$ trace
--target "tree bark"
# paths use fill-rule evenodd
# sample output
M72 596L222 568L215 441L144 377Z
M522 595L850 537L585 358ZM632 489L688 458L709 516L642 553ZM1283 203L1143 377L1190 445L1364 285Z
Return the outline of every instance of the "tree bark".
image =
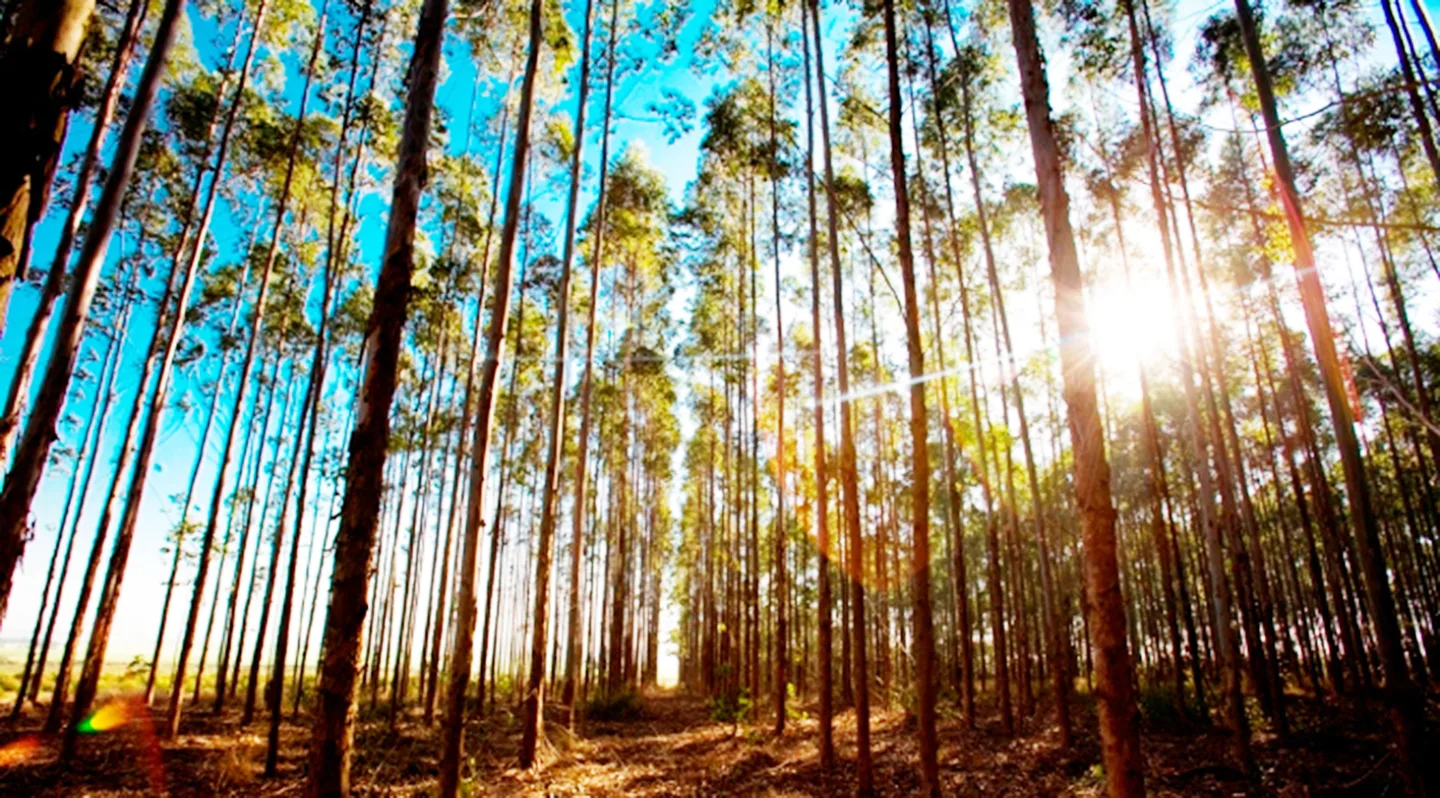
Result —
M855 442L853 432L844 313L845 306L839 245L838 216L840 212L835 187L824 62L822 30L818 0L811 0L812 26L815 36L815 73L818 86L827 206L827 243L829 252L837 358L837 377L840 396L840 432L841 436L840 469L843 513L848 540L848 596L851 613L851 657L845 659L854 678L845 682L853 690L856 714L857 774L859 795L866 796L875 793L870 743L869 690L866 656L865 590Z
M79 100L79 59L95 4L94 0L26 0L19 8L0 66L0 106L8 109L0 126L0 151L7 155L0 163L0 334L3 330L15 281L25 278L32 228L41 217L64 142L69 113ZM7 562L8 553L0 548L0 618L3 618L13 564Z
M913 640L919 738L924 792L937 797L941 792L937 756L935 653L930 578L930 472L925 385L925 369L917 284L911 242L909 198L903 140L902 107L896 14L894 0L883 0L888 77L890 157L896 209L896 232L903 286L906 335L910 384L911 487L912 555L910 582L914 629Z
M447 10L446 0L425 0L415 36L383 261L365 341L365 361L354 428L350 440L345 494L336 541L318 692L319 698L311 740L306 795L312 798L343 798L349 794L350 759L354 728L354 691L361 632L367 611L366 592L376 533L390 428L389 413L395 391L400 347L408 311L416 221L420 199L427 177L426 158Z
M1064 187L1062 164L1049 105L1049 90L1030 0L1007 0L1034 160L1056 293L1056 315L1059 329L1062 372L1074 457L1075 494L1084 536L1084 572L1091 609L1090 635L1095 652L1102 750L1108 793L1114 798L1144 794L1144 786L1132 668L1125 641L1125 617L1119 585L1116 551L1115 515L1104 448L1104 435L1095 399L1094 368L1089 349L1088 328L1079 263L1069 219L1069 199Z
M499 255L493 293L493 307L486 331L486 356L483 366L477 406L470 480L470 503L467 509L465 541L462 554L457 631L447 690L445 729L441 759L440 790L442 798L455 798L460 786L466 693L470 675L476 610L475 573L484 489L498 378L513 283L516 237L525 182L537 68L543 37L541 0L532 0L529 11L529 44L518 112L505 219L501 232Z
M818 49L818 0L808 0L801 6L804 53L806 112L806 159L805 163L809 232L807 247L811 286L811 324L814 338L812 360L815 441L814 460L816 503L815 529L818 554L818 595L817 618L819 685L820 762L822 770L828 773L835 768L835 756L833 734L833 630L828 482L829 474L826 461L823 353L823 328L821 318L821 283L819 263L814 159L814 92L810 62L811 31L806 26L807 16L815 24L814 39ZM820 102L824 102L822 81Z
M577 101L570 169L565 232L558 296L559 307L555 331L555 360L547 419L548 435L545 470L541 487L541 516L536 567L536 583L533 637L528 685L524 697L524 714L519 756L520 767L527 770L534 762L537 739L543 732L543 712L545 681L545 650L548 642L549 600L554 531L560 491L559 472L566 432L565 393L569 351L569 309L584 145L586 108L589 91L591 34L594 0L586 0ZM576 524L577 533L572 561L578 560L580 524ZM575 505L575 519L583 517L583 501ZM603 217L597 217L596 232L603 228Z

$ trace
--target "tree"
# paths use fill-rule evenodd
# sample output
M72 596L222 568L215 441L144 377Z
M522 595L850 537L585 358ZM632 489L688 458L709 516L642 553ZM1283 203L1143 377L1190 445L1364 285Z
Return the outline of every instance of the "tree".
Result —
M586 0L576 112L571 159L562 262L557 294L559 306L555 334L555 361L547 420L548 434L545 469L542 485L541 516L536 567L535 609L529 680L524 701L524 722L519 757L521 768L533 765L537 740L543 729L543 710L545 683L545 662L549 614L549 587L559 488L558 479L565 434L565 386L568 362L570 288L574 255L585 127L584 122L589 89L590 52L593 0ZM576 518L582 517L583 504L576 503ZM580 537L577 533L575 546L578 553ZM609 114L607 85L606 124Z
M520 99L510 177L493 292L494 305L486 330L486 357L482 368L472 446L472 461L464 542L461 559L461 575L455 643L446 698L445 731L442 750L440 791L443 798L454 798L459 792L466 691L470 677L476 607L474 580L484 492L484 481L493 421L496 391L512 289L516 238L525 181L538 61L543 42L541 0L531 0L529 15L529 42Z
M861 535L855 444L853 434L847 347L844 313L845 306L839 249L838 198L832 159L828 103L824 89L826 82L823 51L823 38L818 2L811 0L811 21L815 39L815 69L820 98L821 135L827 200L827 242L830 258L837 362L837 377L840 396L840 472L843 516L848 538L848 579L853 659L853 678L857 731L857 770L860 794L874 794L873 766L871 761L869 715L869 682L866 654L865 588L863 582L863 543Z
M416 218L426 177L426 159L442 41L448 9L446 0L425 0L416 34L383 261L366 335L366 361L360 388L361 400L350 437L345 496L335 542L331 591L325 626L317 711L310 743L310 768L305 793L313 798L350 795L350 759L354 728L354 691L361 632L367 608L366 599L390 429L389 413L395 391L397 362L407 315L413 265Z
M1095 397L1094 366L1090 360L1087 316L1054 122L1050 116L1048 83L1036 33L1033 9L1027 0L1009 0L1008 8L1038 183L1056 295L1056 317L1061 341L1061 361L1074 462L1075 493L1083 530L1085 581L1090 602L1090 636L1096 659L1102 750L1108 793L1114 797L1144 794L1138 722L1116 553L1115 521L1102 428Z
M63 146L69 114L79 98L79 55L95 5L94 0L27 0L20 4L0 65L0 105L8 109L0 131L0 145L7 154L0 169L0 269L0 321L6 316L16 280L25 278L30 252L31 231L44 212L48 193ZM0 561L5 581L0 586L0 618L3 614L9 588L9 568Z
M904 151L895 4L892 0L886 0L883 7L888 71L890 156L896 205L896 232L904 293L906 335L910 385L910 414L913 547L911 573L911 597L914 604L914 652L921 758L924 790L937 797L941 791L937 758L935 652L930 579L929 501L930 473L925 386L925 366L919 318L919 302L910 236L910 207Z

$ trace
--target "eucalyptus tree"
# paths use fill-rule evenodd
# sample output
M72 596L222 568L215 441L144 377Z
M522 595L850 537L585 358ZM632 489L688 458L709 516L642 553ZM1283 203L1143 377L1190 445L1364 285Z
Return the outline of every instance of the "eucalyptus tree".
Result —
M141 272L132 261L119 290L104 286L98 291L96 313L110 309L114 333L108 335L95 395L84 432L74 453L76 460L61 519L56 530L56 545L42 598L41 611L37 613L36 624L11 719L19 719L26 697L35 702L41 689L54 630L59 617L76 539L80 531L80 521L86 507L96 466L101 459L101 446L117 395L117 383L124 357L125 330L143 293L137 286ZM57 686L66 679L84 611L74 613L72 632L65 645L60 672L56 678ZM66 540L53 598L49 598L49 587L62 538ZM95 566L90 566L81 589L87 595L93 582ZM145 256L143 247L137 247L130 260ZM59 723L59 709L52 704L54 723ZM57 693L63 706L64 687L60 686ZM43 621L45 634L40 638L40 626ZM48 622L44 609L49 606Z
M989 447L985 442L978 368L968 368L972 427L978 468L984 476L980 481L985 514L987 565L987 589L990 595L990 613L1002 729L1008 734L1013 732L1008 642L1005 615L1004 583L999 560L998 522L989 474ZM982 171L977 155L976 118L981 118L987 90L993 83L994 57L978 38L962 46L957 36L954 19L946 18L955 53L951 71L960 93L959 105L961 136L975 207L975 221L987 266L995 258L991 229L982 182ZM974 365L978 356L977 338L972 321L972 305L966 276L957 256L957 278L964 331L966 361ZM959 243L955 204L949 188L949 169L945 167L947 191L947 209L954 245ZM974 723L973 683L966 677L965 711L968 725ZM949 160L947 147L942 153L942 166Z
M545 469L541 487L541 516L536 564L534 625L528 683L524 697L524 715L519 760L522 768L528 768L533 764L537 739L542 731L545 682L545 657L548 640L550 577L559 488L558 479L565 434L565 386L568 364L570 290L579 204L579 194L585 135L585 117L590 84L590 50L594 0L586 0L581 45L577 94L561 270L557 290L558 316L555 328L555 364L547 416L548 434ZM577 502L575 514L582 515L583 504Z
M580 587L581 565L584 549L585 514L589 484L588 450L591 436L593 375L596 344L596 319L606 224L606 196L608 185L610 132L616 74L619 0L611 0L605 61L606 69L606 86L601 128L600 168L596 202L592 215L591 245L584 364L580 387L580 420L578 433L572 510L571 567L568 620L569 635L562 701L570 705L569 725L573 731L577 718L577 685L584 658ZM567 242L570 233L567 225Z
M924 791L937 797L941 791L937 756L935 647L930 575L930 472L927 413L924 382L926 377L917 285L911 238L911 212L904 144L900 65L895 2L887 0L883 4L888 82L890 155L895 201L895 226L903 288L910 392L912 565L910 572L914 630L913 637L920 747Z
M1424 717L1419 704L1413 700L1414 685L1406 666L1393 594L1388 577L1368 478L1355 431L1355 417L1346 394L1337 348L1315 259L1284 133L1281 127L1273 87L1252 8L1246 0L1236 0L1237 20L1253 75L1279 192L1295 258L1294 263L1306 319L1320 372L1342 466L1359 568L1374 629L1399 756L1409 789L1423 795L1429 780L1419 746L1424 737Z
M478 394L464 542L460 561L461 577L459 586L456 633L446 697L445 729L441 761L440 791L443 798L453 798L459 792L466 690L470 677L476 607L474 586L484 489L499 372L512 289L515 246L528 159L537 70L544 37L541 0L531 0L528 17L529 36L516 125L515 140L505 206L505 220L500 233L497 269L494 276L493 307L486 329L486 351Z
M1038 182L1056 294L1056 318L1062 343L1060 350L1073 453L1076 503L1080 507L1084 540L1085 580L1091 604L1090 634L1096 654L1101 739L1108 791L1111 796L1140 795L1144 792L1137 709L1131 663L1126 640L1123 600L1120 590L1116 548L1115 513L1111 496L1103 433L1095 396L1094 365L1089 356L1088 323L1059 149L1049 103L1049 87L1036 30L1034 11L1028 0L1009 0L1010 22Z
M77 89L80 56L96 3L92 0L25 0L17 9L0 64L0 105L8 109L0 126L0 144L7 155L0 166L0 296L0 333L3 328L16 280L25 278L33 228L43 215L47 197L64 144L69 113L81 96ZM11 565L4 567L4 580L0 590L0 618L8 598Z
M827 206L826 238L831 270L832 306L837 356L837 383L840 396L840 473L843 514L848 546L848 585L852 616L851 629L854 666L853 677L856 714L857 774L860 794L873 794L875 789L870 745L869 682L866 652L865 587L863 583L863 544L860 526L859 495L848 364L849 355L844 314L845 305L840 252L838 218L841 212L833 163L822 27L818 0L810 0L811 23L815 44L815 65Z
M396 371L407 314L413 265L416 218L425 179L425 164L448 7L445 0L426 0L420 14L413 52L384 255L366 335L366 356L358 394L360 399L350 439L346 491L335 541L330 596L323 641L319 696L310 747L310 768L305 789L308 796L348 796L350 785L350 759L354 728L354 680L365 614L370 562L375 540L390 425L389 413L395 390Z
M807 22L812 14L819 16L815 2L801 3L801 29L804 57L806 136L805 170L809 233L807 252L810 274L811 318L813 341L812 368L814 415L814 434L815 524L818 553L817 642L819 661L820 763L823 770L832 770L835 763L833 735L833 629L831 576L830 572L831 550L828 498L829 473L826 461L825 427L826 423L821 286L815 188L814 83L810 65L812 40L818 50L820 37L817 32L813 39Z

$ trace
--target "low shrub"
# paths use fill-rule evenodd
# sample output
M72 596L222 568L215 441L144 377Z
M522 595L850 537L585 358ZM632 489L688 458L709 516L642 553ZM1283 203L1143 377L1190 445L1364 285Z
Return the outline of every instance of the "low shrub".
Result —
M633 690L622 690L618 692L599 695L588 702L585 713L587 718L600 721L618 721L631 720L641 716L643 709L643 703L640 694Z

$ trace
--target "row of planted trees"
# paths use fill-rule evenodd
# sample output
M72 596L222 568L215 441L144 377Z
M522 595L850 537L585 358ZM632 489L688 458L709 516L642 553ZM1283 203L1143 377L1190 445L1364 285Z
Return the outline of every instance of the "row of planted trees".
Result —
M578 55L558 8L543 8L548 45L540 68L542 17L483 5L467 10L460 28L476 61L467 117L446 152L427 153L447 8L262 2L192 9L170 2L157 22L149 5L22 4L9 23L6 68L29 79L50 47L73 60L64 90L31 101L35 117L93 113L54 262L44 274L7 403L4 448L14 454L9 476L8 580L30 534L27 507L40 492L64 497L12 718L32 702L47 706L45 729L64 732L64 756L75 755L78 725L94 710L133 541L165 515L153 462L187 473L162 551L169 566L144 696L165 698L169 734L178 732L187 700L217 713L236 703L244 726L262 712L271 722L266 772L276 771L281 720L317 703L323 729L331 669L344 647L329 640L326 602L357 601L372 611L351 612L350 700L383 704L393 725L413 706L462 714L470 704L451 658L477 650L480 702L525 679L532 603L550 592L536 581L537 538L553 536L559 457L595 484L578 495L567 616L556 603L549 673L583 696L657 679L661 561L666 557L668 514L645 497L666 493L677 425L661 352L668 324L655 321L669 289L660 246L666 214L665 186L637 153L614 156L611 201L580 224L577 192L564 210L565 259L556 257L554 222L533 195L553 173L579 186L583 121L566 131L556 88ZM599 63L607 95L665 43L663 33L620 42L621 29L671 12L614 5L586 14L585 71ZM544 420L528 409L550 402L546 364L577 334L587 342L580 420L591 453L541 455L569 415ZM364 266L366 204L389 183L390 162L400 161L378 294ZM587 323L548 333L572 306L571 271L577 244L590 271ZM345 456L347 435L384 426L371 451L385 462L365 484ZM357 560L348 487L371 484L368 539ZM164 441L177 422L199 430L194 451L173 454ZM66 139L35 143L34 131L21 131L54 176ZM399 303L388 354L374 350L377 322ZM87 228L89 190L107 153L113 163ZM213 41L189 41L175 29L202 18L215 30ZM494 419L496 489L482 488ZM129 103L119 144L106 142L113 113ZM390 396L367 401L377 366ZM439 235L418 256L417 228ZM421 29L408 50L399 29ZM329 589L351 576L359 590Z
M973 728L977 692L987 693L1003 734L1012 734L1049 705L1058 744L1071 745L1070 693L1078 676L1095 695L1111 794L1141 790L1136 692L1188 719L1216 713L1231 729L1236 763L1252 773L1250 700L1282 739L1294 690L1365 706L1377 685L1411 789L1424 790L1417 686L1435 677L1434 526L1428 507L1434 371L1406 304L1435 274L1424 198L1435 180L1426 51L1414 49L1430 25L1421 6L1382 8L1402 68L1376 67L1366 9L1341 3L1270 8L1263 29L1246 3L1204 20L1192 64L1204 99L1189 117L1172 102L1172 38L1161 9L1127 2L1061 4L1052 23L1074 62L1066 116L1053 118L1029 4L959 10L940 3L870 9L827 72L819 9L737 10L724 27L750 45L751 75L710 100L698 177L683 219L697 291L687 347L698 432L688 442L676 586L682 680L733 709L771 694L777 731L785 727L787 685L820 694L821 760L831 762L834 703L856 710L860 788L870 788L867 716L872 704L902 705L917 718L926 788L936 792L935 689L944 689ZM1276 87L1297 99L1327 98L1305 139L1305 181L1326 200L1307 217L1277 110ZM1129 312L1172 329L1125 329L1167 340L1163 361L1144 345L1087 346L1082 297L1103 312ZM1037 183L1012 185L1019 120L1002 97L1019 79ZM781 249L809 264L809 280L780 277ZM1009 23L1019 75L1008 75L996 39ZM1042 239L1051 258L1050 286L1037 281ZM810 318L782 324L782 309L809 304ZM773 257L775 314L761 310ZM1317 272L1311 232L1334 254ZM1052 295L1056 312L1018 308ZM824 99L833 84L840 112L833 122ZM873 80L876 62L889 64L888 87ZM1286 58L1262 63L1262 40ZM1125 304L1161 300L1165 314ZM1064 179L1085 191L1071 206ZM726 356L763 348L772 359ZM1035 321L1039 339L1015 322Z
M51 256L33 291L0 430L9 469L0 498L0 613L23 552L47 569L12 718L41 701L68 758L97 699L134 540L156 540L164 501L157 465L180 475L144 700L163 695L168 734L180 730L186 702L269 715L268 773L276 773L283 719L311 715L310 793L346 794L357 711L393 724L443 717L441 793L459 790L466 717L504 699L523 705L522 765L534 763L549 694L576 711L656 683L668 643L676 647L680 680L732 718L763 706L783 734L793 702L818 698L822 763L834 764L833 716L854 707L859 789L871 792L870 708L902 704L916 716L925 789L940 792L937 706L954 702L967 729L991 711L1007 736L1052 713L1056 743L1071 747L1077 683L1094 695L1110 793L1143 791L1138 701L1229 726L1237 765L1252 771L1250 701L1282 738L1294 696L1385 707L1410 788L1423 792L1421 687L1438 675L1435 359L1422 308L1435 268L1435 43L1424 7L1383 1L1380 23L1358 4L1301 2L1214 12L1198 26L1185 109L1175 77L1181 13L1144 2L1064 2L1038 19L1030 4L887 3L855 10L846 37L818 4L723 4L703 19L661 4L291 2L95 4L12 2L2 65L9 99L0 297ZM676 208L663 174L615 132L642 110L629 95L677 62L718 79L705 108L694 179ZM674 140L691 133L690 99L663 89L644 108ZM1162 340L1156 349L1107 338L1105 312L1136 313L1148 301L1166 309L1122 333ZM1068 53L1064 103L1053 98L1040 38ZM436 103L448 39L466 45L448 65L467 100ZM32 518L54 525L44 555L28 546ZM196 431L192 452L165 446L177 424ZM667 604L679 618L670 641L660 631Z

